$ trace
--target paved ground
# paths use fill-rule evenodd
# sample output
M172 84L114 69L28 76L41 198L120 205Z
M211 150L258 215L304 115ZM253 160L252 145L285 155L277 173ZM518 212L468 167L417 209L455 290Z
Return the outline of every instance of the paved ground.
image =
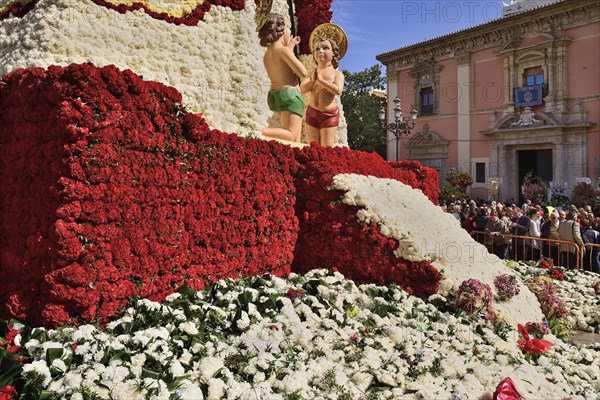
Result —
M580 331L573 331L571 335L571 338L573 342L579 344L583 344L600 343L600 334L586 332Z

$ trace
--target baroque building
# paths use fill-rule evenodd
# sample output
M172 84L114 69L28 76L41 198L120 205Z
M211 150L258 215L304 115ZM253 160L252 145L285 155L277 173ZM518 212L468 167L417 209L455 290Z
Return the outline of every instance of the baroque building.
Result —
M580 179L598 185L600 174L600 6L596 0L569 0L552 2L460 31L377 55L377 59L387 67L388 119L393 115L393 99L398 96L404 104L413 104L419 113L417 125L409 138L400 138L400 155L394 135L388 133L388 159L412 159L437 169L440 174L440 184L445 184L443 177L447 168L456 167L471 174L475 182L470 189L470 196L488 199L491 186L498 190L499 200L518 199L523 178L529 171L555 185L573 187Z

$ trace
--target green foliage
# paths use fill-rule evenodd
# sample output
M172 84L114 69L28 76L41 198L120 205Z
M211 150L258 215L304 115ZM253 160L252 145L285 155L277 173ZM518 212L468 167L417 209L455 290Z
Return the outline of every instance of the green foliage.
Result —
M379 110L385 107L386 103L385 98L372 95L374 89L380 90L384 89L385 79L382 74L380 65L375 65L360 72L354 73L344 70L345 82L344 92L341 97L344 115L347 122L349 148L377 153L385 157L386 133L379 120Z

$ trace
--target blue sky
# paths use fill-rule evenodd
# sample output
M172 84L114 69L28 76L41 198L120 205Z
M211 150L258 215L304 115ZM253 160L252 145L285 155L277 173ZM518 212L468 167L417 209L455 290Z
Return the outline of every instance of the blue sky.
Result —
M355 72L361 71L378 63L374 56L408 45L416 43L487 22L502 16L502 0L374 0L333 0L331 9L333 13L332 22L341 26L348 33L349 47L347 54L340 63L340 68Z

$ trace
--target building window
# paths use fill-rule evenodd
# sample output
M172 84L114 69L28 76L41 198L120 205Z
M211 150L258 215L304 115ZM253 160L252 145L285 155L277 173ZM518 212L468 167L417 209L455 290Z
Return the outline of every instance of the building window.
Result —
M486 172L485 163L483 162L479 162L475 163L475 183L485 183L486 181Z
M410 70L409 74L414 80L413 92L414 98L414 105L420 115L426 116L429 115L435 115L440 112L439 108L440 72L444 67L439 65L432 59L430 60L423 60L419 62Z
M528 68L524 70L524 77L525 83L524 81L525 86L542 85L544 84L544 75L542 67L535 67L533 68Z
M434 97L433 88L429 87L421 88L420 95L420 115L430 115L434 113Z
M488 189L489 173L489 158L471 158L470 171L473 178L473 183L472 188Z

